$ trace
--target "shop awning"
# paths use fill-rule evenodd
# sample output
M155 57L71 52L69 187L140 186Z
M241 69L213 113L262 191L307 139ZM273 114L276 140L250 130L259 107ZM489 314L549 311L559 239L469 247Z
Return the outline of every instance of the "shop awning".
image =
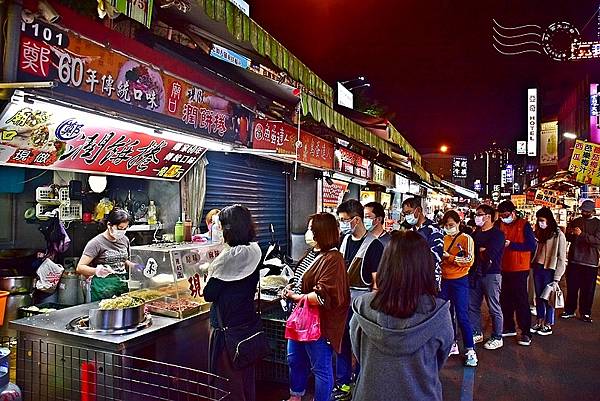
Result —
M228 0L200 0L191 2L189 10L180 12L175 6L160 10L160 15L196 26L209 36L221 44L234 43L244 49L267 59L275 66L289 74L289 76L303 85L310 92L330 105L333 103L333 89L328 85L278 41Z
M443 180L441 180L441 184L455 192L456 194L472 199L478 199L478 195L477 192L468 189L450 182Z

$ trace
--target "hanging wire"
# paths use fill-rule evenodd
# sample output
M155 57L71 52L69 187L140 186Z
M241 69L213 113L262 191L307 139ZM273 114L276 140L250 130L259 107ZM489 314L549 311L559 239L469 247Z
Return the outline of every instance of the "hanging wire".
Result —
M600 10L600 6L599 6L586 23L581 30L581 32L583 32L598 13ZM600 28L600 21L599 23L599 30Z

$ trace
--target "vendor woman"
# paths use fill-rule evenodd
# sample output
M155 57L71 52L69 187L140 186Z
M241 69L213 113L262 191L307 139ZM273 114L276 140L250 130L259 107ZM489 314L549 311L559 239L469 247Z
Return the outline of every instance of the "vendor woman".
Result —
M109 298L120 295L128 291L127 281L128 277L130 250L129 240L125 235L130 219L128 212L122 209L114 208L107 217L107 228L103 233L99 234L89 241L84 250L77 267L77 273L91 278L91 302Z

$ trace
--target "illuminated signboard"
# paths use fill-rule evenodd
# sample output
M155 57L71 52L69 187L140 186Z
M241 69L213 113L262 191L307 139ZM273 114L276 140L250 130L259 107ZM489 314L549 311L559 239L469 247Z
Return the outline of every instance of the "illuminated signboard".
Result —
M523 155L527 154L527 141L517 141L517 155Z
M339 82L338 81L337 86L338 104L345 107L352 109L353 109L353 95L351 91L347 89L344 85Z
M467 158L465 157L454 157L453 159L452 174L453 178L458 179L462 179L467 177Z
M591 84L590 87L590 140L596 143L600 143L600 136L599 117L598 92L598 84Z
M558 121L552 121L550 122L542 123L540 133L540 165L555 165L558 161Z
M536 156L537 152L537 136L538 132L537 123L537 88L529 88L528 91L528 95L527 106L528 114L527 125L528 129L527 144L527 156Z

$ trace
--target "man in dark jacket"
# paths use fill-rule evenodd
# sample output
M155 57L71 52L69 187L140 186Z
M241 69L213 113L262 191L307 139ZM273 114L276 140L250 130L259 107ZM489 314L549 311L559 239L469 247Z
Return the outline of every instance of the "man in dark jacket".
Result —
M561 317L567 319L574 317L577 306L577 298L579 294L579 310L581 320L591 323L591 311L594 298L599 261L600 247L600 220L594 217L595 205L592 200L585 200L581 205L581 217L575 219L568 225L566 237L571 244L569 249L567 271L567 293L565 309Z

